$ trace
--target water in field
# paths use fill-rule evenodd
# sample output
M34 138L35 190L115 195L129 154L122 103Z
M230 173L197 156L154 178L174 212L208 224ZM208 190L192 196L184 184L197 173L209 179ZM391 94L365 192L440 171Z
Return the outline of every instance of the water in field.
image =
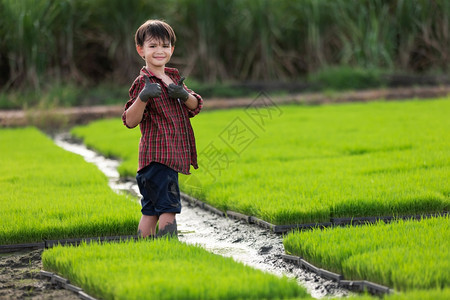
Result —
M177 216L177 221L180 241L190 244L197 244L214 253L234 259L256 268L272 273L296 278L300 285L305 286L310 294L315 298L347 296L349 292L338 287L336 283L322 278L312 273L303 270L282 260L281 256L284 252L282 237L258 226L216 215L200 208L189 206L188 202L183 202L183 208L181 214ZM128 181L120 180L117 168L120 162L106 158L87 148L84 145L71 140L67 134L60 134L54 137L55 143L66 150L83 156L85 160L96 165L109 179L109 184L114 191L131 193L139 202L139 190L134 180Z

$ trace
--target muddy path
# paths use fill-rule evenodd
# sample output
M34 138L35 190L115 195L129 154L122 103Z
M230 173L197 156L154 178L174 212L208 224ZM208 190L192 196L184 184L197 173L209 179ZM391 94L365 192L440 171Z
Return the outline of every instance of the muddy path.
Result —
M322 278L313 273L298 268L298 267L283 261L281 255L285 253L281 235L275 234L266 229L263 229L255 225L236 220L226 218L201 209L197 207L188 207L184 204L183 211L177 219L180 233L179 239L189 244L195 244L200 245L209 251L223 256L232 257L237 261L242 262L255 268L281 276L282 275L295 278L299 284L305 287L312 296L316 298L331 297L341 297L349 295L349 292L337 286L336 283Z
M231 258L255 268L278 275L283 275L294 278L315 298L332 297L345 297L351 293L346 290L338 287L336 283L322 278L283 261L281 255L285 253L281 236L255 225L217 215L197 207L190 206L188 202L183 202L183 208L181 214L177 218L180 241L190 244L197 244L214 253ZM73 292L61 289L47 281L39 278L38 274L43 268L41 260L42 249L25 252L5 254L0 254L0 299L79 299ZM98 166L99 169L107 175L111 188L116 191L130 193L138 199L138 188L134 181L124 181L120 179L117 171L118 161L106 158L88 149L83 145L71 140L67 134L60 134L54 137L56 144L67 150L83 156L85 160Z

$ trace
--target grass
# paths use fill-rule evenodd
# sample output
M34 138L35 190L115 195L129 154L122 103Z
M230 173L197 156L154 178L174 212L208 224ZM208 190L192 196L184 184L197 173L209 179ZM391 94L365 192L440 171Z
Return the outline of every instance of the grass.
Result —
M119 158L122 162L118 169L121 177L135 177L138 166L138 148L140 135L140 131L137 127L135 130L130 130L123 125L121 120L115 118L98 121L96 121L84 126L77 126L71 129L71 134L76 137L81 138L86 146L95 150L110 158Z
M373 296L366 295L360 296L361 295L356 295L348 297L348 299L367 300L374 300L378 299L389 300L421 300L425 299L442 300L446 300L450 298L450 288L446 288L444 289L418 290L414 290L406 292L399 293L387 295L383 296L382 298Z
M450 192L447 178L450 174L450 142L446 137L450 129L450 102L448 98L420 101L400 101L331 105L315 107L285 106L240 109L205 112L192 119L197 141L200 168L188 177L180 176L182 190L223 210L232 210L255 216L275 224L325 222L334 217L390 216L441 212L449 208ZM118 156L125 160L120 169L121 176L134 176L137 166L137 146L140 134L139 130L129 131L117 120L98 121L86 126L74 128L72 133L84 139L87 144L107 155Z
M106 176L93 165L88 163L80 156L65 151L54 144L52 140L36 129L31 128L0 130L0 188L0 244L12 244L34 242L40 242L44 239L56 239L135 234L140 215L139 210L139 205L135 200L123 195L116 194L108 186Z
M450 286L450 220L447 216L418 221L400 221L388 224L382 222L372 225L357 227L318 229L306 232L294 232L287 235L283 242L287 252L304 258L308 261L323 268L343 274L346 279L373 281L402 291L414 289L441 289Z
M189 246L174 239L159 239L151 241L145 240L106 244L83 244L79 247L57 247L44 251L42 258L44 269L57 272L85 290L91 295L104 299L258 299L309 298L304 288L300 287L295 280L277 276L260 271L236 262L230 258L226 258L210 253L198 246Z

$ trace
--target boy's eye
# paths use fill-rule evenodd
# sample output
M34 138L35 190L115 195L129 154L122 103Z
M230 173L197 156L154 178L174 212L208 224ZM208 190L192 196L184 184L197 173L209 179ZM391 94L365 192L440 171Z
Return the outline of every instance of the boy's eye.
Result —
M150 48L155 48L159 45L155 44L151 44L147 46ZM163 44L162 47L166 48L170 48L170 44Z

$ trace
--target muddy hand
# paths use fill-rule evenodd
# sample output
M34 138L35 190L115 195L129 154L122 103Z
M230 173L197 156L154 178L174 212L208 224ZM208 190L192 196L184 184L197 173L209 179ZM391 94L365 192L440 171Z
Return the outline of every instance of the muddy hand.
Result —
M151 98L159 97L161 94L161 86L157 83L151 83L147 75L144 75L145 83L144 89L140 92L139 97L141 101L146 102Z
M174 83L169 84L168 89L168 93L170 98L179 99L184 102L186 102L187 101L189 97L189 93L184 89L183 82L185 79L185 77L181 77L181 78L178 83L178 85L172 84Z

